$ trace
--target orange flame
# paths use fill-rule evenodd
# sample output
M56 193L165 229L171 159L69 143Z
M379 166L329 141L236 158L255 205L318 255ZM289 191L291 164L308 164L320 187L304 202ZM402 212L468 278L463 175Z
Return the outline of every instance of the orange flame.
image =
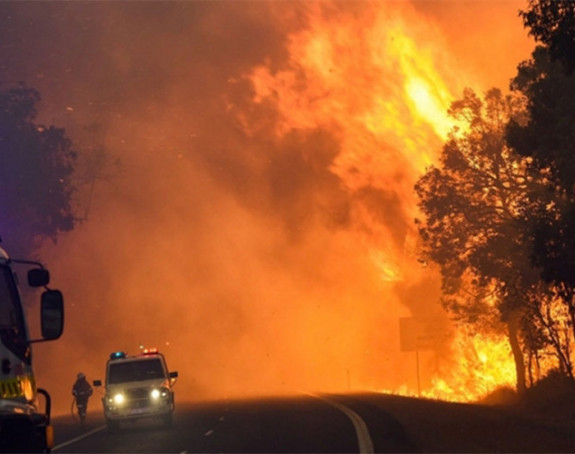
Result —
M340 139L341 151L330 167L349 191L353 192L368 186L395 194L401 199L406 221L416 216L416 205L412 189L414 180L435 160L441 144L452 124L446 113L450 103L462 88L453 82L448 85L453 64L442 50L442 37L438 30L426 24L408 4L375 4L356 14L331 10L328 6L313 3L307 10L309 28L289 37L289 68L274 73L268 65L256 67L250 74L255 93L254 102L273 102L282 120L276 125L279 136L294 128L299 129L327 128ZM389 237L389 232L381 231L378 236L371 230L368 242L379 251L370 253L385 279L398 279L402 250L388 251L381 246ZM371 223L357 210L358 224Z
M446 51L445 39L440 30L422 16L408 3L370 3L350 12L323 3L307 4L306 17L309 27L289 36L289 59L287 67L274 73L270 65L261 65L248 74L253 86L255 103L271 103L280 115L275 131L280 137L292 130L328 129L338 138L341 148L330 169L352 195L367 186L392 194L400 200L405 223L409 226L417 214L413 185L427 167L435 162L443 143L454 124L447 114L448 106L464 88L459 80L473 80ZM455 400L471 400L484 394L497 385L513 385L515 378L514 365L505 339L474 337L470 339L458 334L451 346L458 361L450 365L450 372L440 371L423 395ZM383 281L418 280L424 273L415 260L415 230L410 226L401 245L390 243L391 228L370 216L369 210L359 204L353 208L353 221L365 250ZM409 393L406 388L395 392Z
M434 377L431 389L423 393L427 397L439 398L444 400L461 401L473 401L484 397L498 387L507 387L514 388L516 379L515 366L511 354L509 343L504 337L491 337L479 335L469 336L458 330L452 347L459 351L458 359L459 367L455 368L452 374L442 378Z

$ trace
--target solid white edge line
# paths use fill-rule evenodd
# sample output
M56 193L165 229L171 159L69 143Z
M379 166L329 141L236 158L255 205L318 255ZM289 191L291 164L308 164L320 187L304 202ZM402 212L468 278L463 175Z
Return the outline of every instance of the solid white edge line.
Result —
M369 431L367 426L363 419L355 412L349 408L335 401L319 395L313 394L308 394L326 402L335 407L347 415L352 422L355 429L358 441L359 449L359 454L374 454L374 448L372 440L369 434Z
M53 447L51 451L53 452L64 447L74 443L78 441L102 430L107 426L100 426L90 431L75 438L65 442Z

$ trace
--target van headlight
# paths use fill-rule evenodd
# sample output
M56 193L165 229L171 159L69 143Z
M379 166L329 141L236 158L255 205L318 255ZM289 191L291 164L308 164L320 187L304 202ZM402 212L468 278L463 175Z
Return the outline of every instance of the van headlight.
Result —
M151 399L155 401L168 399L169 395L169 391L166 387L163 387L159 388L155 388L151 390L150 395Z
M124 394L120 393L116 393L113 397L112 400L116 405L120 405L124 403L125 399L125 398Z
M158 389L153 389L150 394L151 398L154 400L156 400L160 398L161 394L160 390Z

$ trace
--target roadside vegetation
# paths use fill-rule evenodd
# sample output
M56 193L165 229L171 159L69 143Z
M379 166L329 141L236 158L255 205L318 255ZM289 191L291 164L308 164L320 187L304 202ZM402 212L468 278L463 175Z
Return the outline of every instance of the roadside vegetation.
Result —
M538 43L529 61L521 62L507 94L495 88L480 96L470 90L465 91L461 99L453 103L449 113L457 124L444 146L439 164L428 169L415 186L423 219L416 220L423 244L422 260L437 265L441 271L443 295L442 304L456 322L472 326L479 333L501 333L508 337L516 367L517 379L516 391L522 401L538 404L542 393L549 398L559 392L571 393L574 377L572 354L575 338L575 180L575 4L570 1L532 0L520 14L528 32Z
M77 222L71 201L75 190L72 180L77 154L64 129L37 123L36 119L38 106L41 100L40 93L34 89L21 84L15 87L0 89L0 211L2 215L2 234L10 243L10 249L14 255L26 257L31 256L41 241L46 238L56 241L59 233L72 230Z

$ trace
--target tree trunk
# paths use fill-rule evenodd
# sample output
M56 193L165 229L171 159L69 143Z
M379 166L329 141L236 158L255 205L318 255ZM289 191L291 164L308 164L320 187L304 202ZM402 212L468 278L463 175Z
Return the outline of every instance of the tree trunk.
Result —
M526 375L524 359L518 336L519 328L519 314L512 314L507 321L508 335L509 340L515 364L516 374L516 389L518 394L521 395L526 391Z

